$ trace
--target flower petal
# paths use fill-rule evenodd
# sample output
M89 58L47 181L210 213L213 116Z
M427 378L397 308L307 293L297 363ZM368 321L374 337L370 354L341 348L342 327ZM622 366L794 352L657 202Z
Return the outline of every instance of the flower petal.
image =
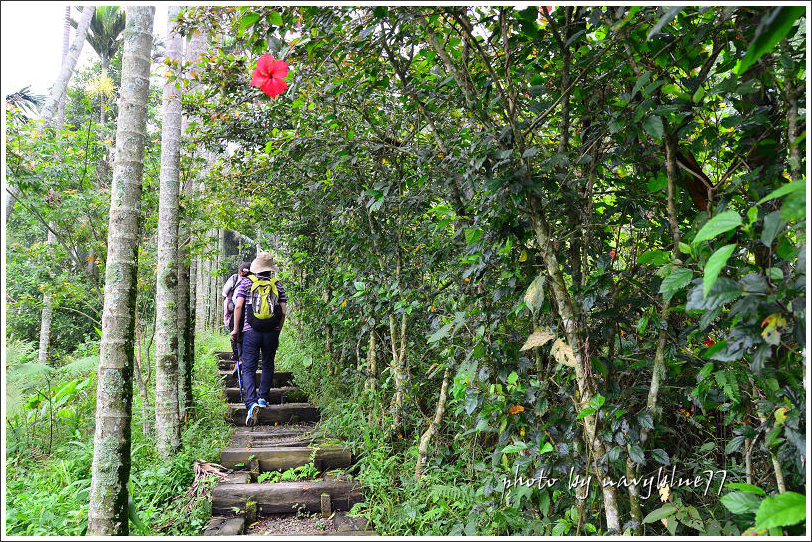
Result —
M281 60L277 60L271 64L270 68L268 72L270 76L275 78L284 79L288 75L289 69L287 63Z
M285 91L288 85L284 80L276 78L269 78L266 83L263 83L261 87L263 91L271 97L275 97Z
M257 62L256 70L264 74L268 75L270 71L271 67L275 61L274 57L271 55L262 55Z
M263 84L268 82L269 78L267 74L263 74L259 69L256 69L253 74L252 79L249 85L256 86L260 86Z

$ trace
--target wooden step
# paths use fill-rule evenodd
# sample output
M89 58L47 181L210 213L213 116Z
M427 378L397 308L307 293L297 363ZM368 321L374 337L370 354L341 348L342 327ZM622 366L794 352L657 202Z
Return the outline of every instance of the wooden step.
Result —
M232 352L230 351L219 351L214 353L217 357L220 360L228 360L230 361L232 356Z
M260 408L259 420L258 424L281 424L318 421L320 417L320 411L315 405L308 403L291 403L280 405L270 405L264 408ZM228 404L227 417L233 425L245 426L247 411L246 407L242 404Z
M285 386L278 388L270 388L267 399L270 404L279 404L297 402L307 402L307 395L297 386ZM226 402L231 403L237 403L241 402L240 391L238 387L230 387L225 389Z
M291 513L303 508L306 512L321 512L321 494L329 494L333 510L347 511L363 500L360 484L356 482L311 481L237 484L217 484L212 491L212 515L234 515L234 507L245 510L247 500L258 502L257 511L261 514Z
M261 471L282 471L308 464L315 449L314 465L321 471L346 468L352 465L352 452L336 445L319 448L297 447L261 447L241 448L233 447L222 450L219 463L226 468L235 468L247 465L250 459L257 459Z
M280 388L290 386L292 382L292 373L288 371L274 371L274 380L272 388ZM227 388L237 388L238 384L237 376L232 367L230 370L219 370L219 376L224 379L224 386ZM262 373L261 369L257 371L257 386Z
M292 435L290 436L257 437L243 436L232 438L230 446L234 448L260 448L283 447L307 447L313 445L318 445L310 435Z

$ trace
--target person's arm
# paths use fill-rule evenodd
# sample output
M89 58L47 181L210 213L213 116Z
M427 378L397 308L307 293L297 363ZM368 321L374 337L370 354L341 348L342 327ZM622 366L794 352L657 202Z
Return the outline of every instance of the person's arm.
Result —
M228 306L229 298L224 296L223 301L223 321L224 325L228 326Z
M281 315L280 321L278 326L277 329L281 330L284 324L286 316L286 303L281 303L279 304Z
M236 299L233 319L234 325L230 335L236 341L240 335L242 331L242 316L245 299L244 297L239 297L239 295Z

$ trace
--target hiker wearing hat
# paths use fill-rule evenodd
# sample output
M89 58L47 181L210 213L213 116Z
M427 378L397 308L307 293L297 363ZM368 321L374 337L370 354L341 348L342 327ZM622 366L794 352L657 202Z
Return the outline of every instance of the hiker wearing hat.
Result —
M279 342L279 336L285 319L287 298L284 289L276 276L279 271L269 252L260 252L250 265L251 275L242 279L235 294L234 328L231 334L232 340L238 341L242 335L241 379L247 413L246 426L253 426L257 424L259 416L259 409L267 406L268 395L273 382L274 358ZM262 357L262 374L258 389L256 385L256 374L260 353Z

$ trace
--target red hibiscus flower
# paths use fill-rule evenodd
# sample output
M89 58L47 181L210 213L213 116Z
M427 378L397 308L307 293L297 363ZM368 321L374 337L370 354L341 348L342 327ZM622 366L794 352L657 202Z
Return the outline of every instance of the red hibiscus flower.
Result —
M284 78L288 75L289 67L283 60L275 60L273 56L269 55L263 55L259 59L250 84L259 87L272 98L277 96L286 90L288 85Z
M709 338L704 341L703 342L704 345L708 347L714 346L715 342L712 338Z
M609 253L610 256L613 260L616 256L616 253L614 249L612 249Z

